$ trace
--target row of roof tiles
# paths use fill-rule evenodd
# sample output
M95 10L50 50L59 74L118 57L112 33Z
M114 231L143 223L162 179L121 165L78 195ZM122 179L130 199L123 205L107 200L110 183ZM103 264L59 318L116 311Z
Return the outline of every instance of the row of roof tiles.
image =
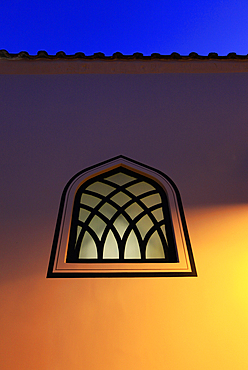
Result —
M124 55L118 51L111 56L105 56L105 54L100 52L94 54L90 56L86 56L83 52L78 52L73 55L68 55L62 51L57 52L55 55L50 55L45 51L42 50L37 52L37 55L30 55L28 52L24 51L14 54L9 52L5 50L0 50L0 59L32 59L30 60L43 58L48 59L102 59L111 60L122 59L126 60L128 59L135 60L140 59L144 60L163 59L167 60L174 59L190 60L191 59L207 60L212 59L248 59L248 55L237 55L236 53L232 52L224 56L220 56L216 53L210 53L206 56L199 55L195 52L191 52L188 56L183 56L178 53L174 52L169 55L162 55L158 53L153 53L149 56L145 56L141 53L137 52L131 55Z

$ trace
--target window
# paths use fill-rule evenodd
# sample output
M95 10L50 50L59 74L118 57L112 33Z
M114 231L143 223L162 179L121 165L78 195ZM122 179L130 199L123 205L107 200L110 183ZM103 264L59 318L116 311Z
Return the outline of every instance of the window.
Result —
M161 186L153 180L138 173L121 166L98 175L84 182L77 191L74 202L66 262L72 263L89 261L95 263L116 260L120 262L138 260L144 262L151 262L151 259L172 262L178 262L177 252L173 232L167 197Z
M73 177L66 186L62 196L50 259L47 277L97 277L174 276L196 276L196 271L180 196L175 184L165 175L159 171L122 156L119 156L82 171Z

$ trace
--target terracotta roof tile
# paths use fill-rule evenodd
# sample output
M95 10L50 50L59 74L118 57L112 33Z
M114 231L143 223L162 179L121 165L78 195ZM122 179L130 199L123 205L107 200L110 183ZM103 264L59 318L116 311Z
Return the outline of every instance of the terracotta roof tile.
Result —
M188 60L209 60L214 59L218 60L233 59L248 59L248 55L237 55L236 53L232 52L224 56L220 56L216 53L212 52L205 56L200 55L192 51L189 55L181 55L178 53L174 52L169 55L162 55L158 53L153 53L149 56L145 56L141 53L137 52L131 55L124 55L120 52L116 52L111 56L106 56L104 53L100 52L95 53L90 56L86 56L83 52L78 52L73 55L68 55L62 51L57 52L56 55L49 55L46 51L42 50L38 51L36 55L30 55L28 52L24 51L15 54L9 52L5 50L0 50L0 59L11 59L15 60L26 59L34 60L41 59L48 59L52 60L65 59L70 60L79 59L90 60L94 59L99 60L115 60L119 59L124 60L152 60L156 59L163 60L171 60L175 59Z

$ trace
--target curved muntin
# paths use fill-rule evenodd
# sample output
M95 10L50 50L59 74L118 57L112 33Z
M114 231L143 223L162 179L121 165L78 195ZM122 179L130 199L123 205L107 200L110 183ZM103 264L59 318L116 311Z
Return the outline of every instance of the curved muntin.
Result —
M79 278L88 277L92 278L99 277L169 277L197 276L196 268L185 217L181 197L178 189L172 179L161 171L122 155L109 159L80 171L71 178L66 185L62 193L55 230L51 252L47 275L48 278ZM175 237L178 259L173 261L152 261L143 261L112 261L108 260L95 263L84 261L77 261L69 263L66 260L71 222L72 211L76 192L85 181L119 166L124 166L138 173L144 174L153 181L157 181L164 189L168 197Z

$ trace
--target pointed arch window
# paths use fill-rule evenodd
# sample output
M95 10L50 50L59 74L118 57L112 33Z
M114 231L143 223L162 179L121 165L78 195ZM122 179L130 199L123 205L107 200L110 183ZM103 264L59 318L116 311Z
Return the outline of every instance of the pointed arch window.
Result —
M69 239L67 256L66 260L70 263L81 262L111 262L115 260L119 262L135 262L139 261L146 262L156 261L178 262L177 252L167 196L162 187L155 181L150 178L133 171L122 166L118 167L87 180L80 186L76 193L74 203Z
M165 276L196 275L196 271L180 197L179 193L173 182L165 175L158 171L122 156L113 159L87 169L74 176L67 185L63 193L55 233L48 271L48 277L84 277Z

